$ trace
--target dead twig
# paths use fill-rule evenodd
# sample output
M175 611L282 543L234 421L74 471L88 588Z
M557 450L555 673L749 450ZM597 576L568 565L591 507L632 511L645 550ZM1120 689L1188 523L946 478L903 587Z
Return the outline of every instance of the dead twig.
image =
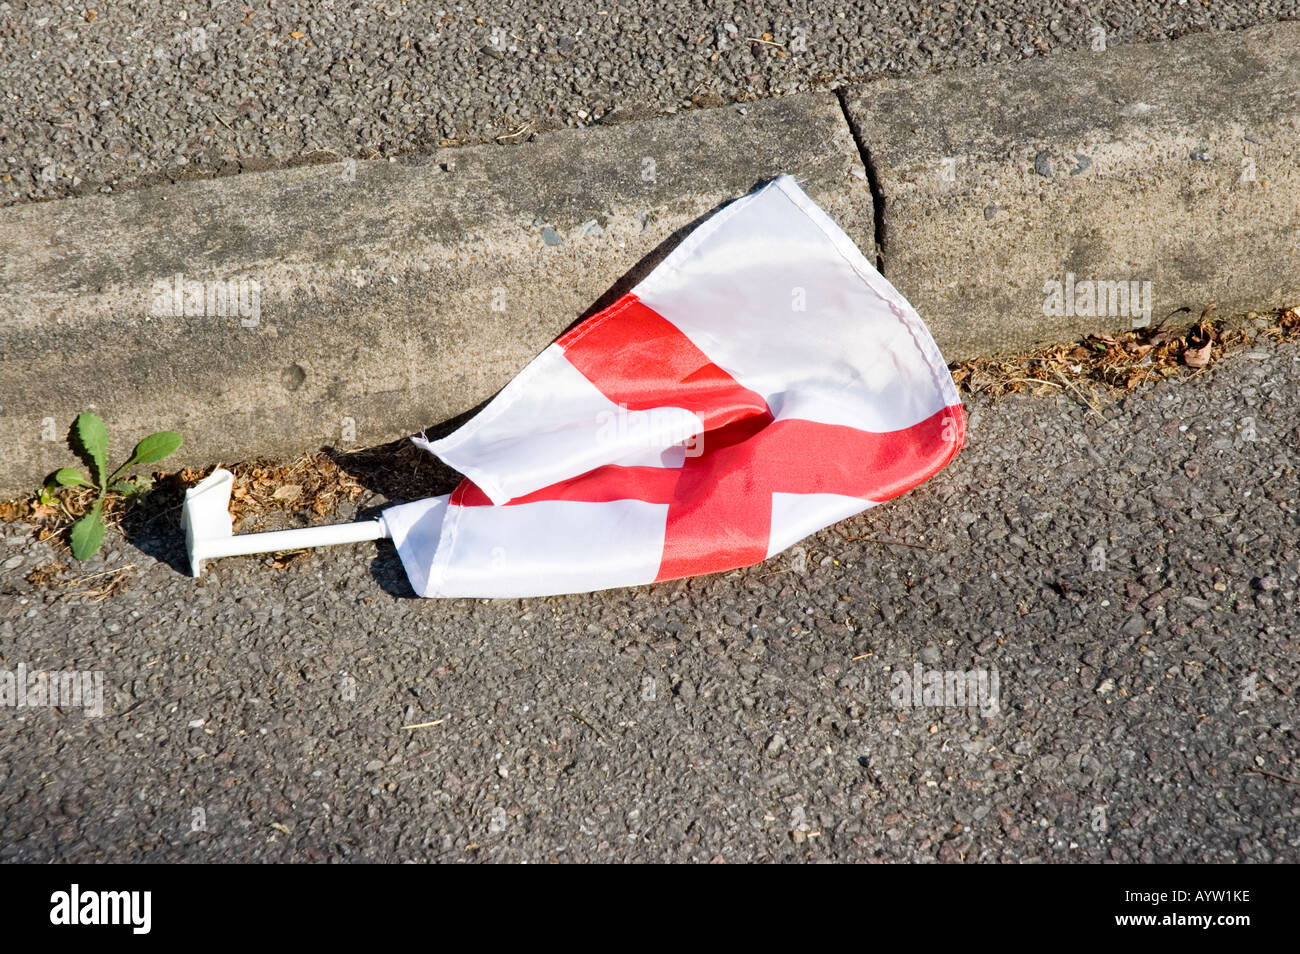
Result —
M436 720L429 721L405 725L401 726L402 730L412 730L438 726L446 722L445 718Z
M1245 771L1258 775L1291 784L1300 785L1300 779L1287 776L1250 766L1249 765Z
M533 125L533 121L530 120L522 125L519 129L512 133L499 135L494 138L497 142L512 139L526 134L532 131Z
M1105 419L1103 414L1087 396L1083 394L1082 390L1066 379L1059 369L1053 368L1053 372L1060 378L1063 384L1077 395L1082 403L1098 417L1103 420Z
M570 711L570 715L597 735L602 740L607 744L611 744L609 740L600 730L584 717L581 713L575 709Z

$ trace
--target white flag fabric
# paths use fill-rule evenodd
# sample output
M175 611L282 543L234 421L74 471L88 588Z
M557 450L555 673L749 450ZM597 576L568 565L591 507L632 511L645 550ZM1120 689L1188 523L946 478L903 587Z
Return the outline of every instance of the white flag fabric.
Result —
M382 516L416 593L429 597L518 597L594 591L722 571L759 563L823 527L905 492L943 468L961 448L965 432L964 412L946 364L920 317L791 177L782 176L709 217L631 292L549 345L473 419L442 440L417 442L466 477L452 494L391 507Z

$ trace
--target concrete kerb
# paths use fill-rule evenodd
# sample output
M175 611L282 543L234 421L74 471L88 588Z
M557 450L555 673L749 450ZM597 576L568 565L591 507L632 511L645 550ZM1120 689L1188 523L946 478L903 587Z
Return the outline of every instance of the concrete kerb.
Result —
M8 452L0 473L0 493L23 492L70 458L62 440L77 411L97 409L124 446L159 426L181 430L188 445L171 467L378 444L459 414L486 399L571 322L642 272L700 217L779 172L789 172L869 252L877 239L884 273L918 307L950 361L1166 319L1193 320L1211 299L1223 315L1295 304L1300 291L1300 23L1090 53L1068 54L991 69L884 81L834 94L810 94L611 126L551 133L523 146L464 146L403 164L359 160L0 209L0 433Z
M1201 34L1167 42L1047 57L1001 67L879 82L841 94L847 113L865 152L877 197L876 214L885 274L925 317L949 360L1024 349L1164 321L1194 322L1211 301L1226 316L1295 305L1300 292L1300 23L1287 23L1232 33Z
M70 462L63 438L76 412L95 409L126 445L154 428L169 427L184 433L187 446L170 467L379 444L461 413L484 400L612 287L638 275L699 218L778 173L789 172L865 248L873 244L870 194L857 150L835 95L824 92L607 127L554 133L527 145L467 147L439 152L420 165L362 162L289 169L97 197L11 207L0 212L0 435L9 451L0 471L0 491L28 491L51 469Z

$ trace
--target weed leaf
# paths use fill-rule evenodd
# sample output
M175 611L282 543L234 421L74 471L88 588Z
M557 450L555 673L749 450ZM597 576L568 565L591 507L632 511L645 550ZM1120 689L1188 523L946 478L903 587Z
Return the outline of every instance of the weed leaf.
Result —
M73 555L77 560L86 560L93 556L101 547L105 534L105 526L103 522L100 505L96 504L92 511L79 519L72 527L70 533L70 542Z
M92 413L84 412L79 414L74 422L69 442L72 449L85 463L96 486L103 487L107 470L106 463L108 436L106 427L102 419Z
M68 467L58 469L53 475L52 474L49 482L61 487L90 486L79 471L76 468Z
M182 444L182 438L178 433L167 431L160 431L145 438L137 444L129 460L119 471L136 464L144 464L157 462L176 452Z

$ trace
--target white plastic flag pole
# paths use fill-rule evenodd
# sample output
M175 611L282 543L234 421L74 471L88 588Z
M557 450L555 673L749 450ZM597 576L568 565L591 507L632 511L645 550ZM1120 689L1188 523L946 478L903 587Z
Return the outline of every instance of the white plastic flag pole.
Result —
M229 505L233 484L233 474L223 469L218 469L186 493L183 504L182 523L192 575L200 576L207 560L221 557L265 553L335 544L364 542L389 537L384 521L377 519L350 523L237 535L233 534Z

